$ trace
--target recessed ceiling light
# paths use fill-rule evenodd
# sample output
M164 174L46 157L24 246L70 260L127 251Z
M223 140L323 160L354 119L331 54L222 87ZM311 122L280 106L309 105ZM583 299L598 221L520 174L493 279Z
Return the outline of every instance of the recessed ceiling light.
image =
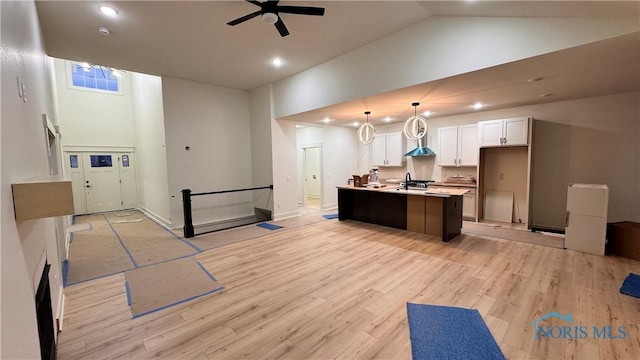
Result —
M431 115L431 112L429 111L425 111L424 110L423 115L427 117Z
M118 14L117 10L107 6L102 6L98 9L105 15L111 17L116 17Z
M107 36L111 34L111 32L108 28L104 27L100 27L99 26L98 31L101 35L103 35Z
M474 104L473 107L473 108L477 110L481 109L481 108L485 105L479 102L478 102Z
M359 126L359 123L358 122L354 122L352 125L355 127Z
M278 67L282 66L284 63L282 59L277 57L273 59L271 63L272 63L273 66Z
M384 120L386 121L384 122L390 122L392 119L388 116L386 116Z
M331 119L327 117L328 118L323 119L324 124L325 123L329 123L331 120Z

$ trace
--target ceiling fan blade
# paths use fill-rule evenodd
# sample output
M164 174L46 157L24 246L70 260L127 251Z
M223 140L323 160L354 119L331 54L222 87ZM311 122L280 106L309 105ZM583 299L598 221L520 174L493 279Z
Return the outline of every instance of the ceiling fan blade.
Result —
M253 4L260 7L262 6L262 3L254 0L245 0L245 1Z
M255 12L244 16L237 19L231 21L226 24L229 24L227 25L234 26L248 20L253 18L261 14L261 10L259 10Z
M278 6L277 8L279 12L284 13L307 15L324 16L325 8L316 7L296 6Z
M278 20L274 25L282 37L289 35L289 32L287 28L280 17Z

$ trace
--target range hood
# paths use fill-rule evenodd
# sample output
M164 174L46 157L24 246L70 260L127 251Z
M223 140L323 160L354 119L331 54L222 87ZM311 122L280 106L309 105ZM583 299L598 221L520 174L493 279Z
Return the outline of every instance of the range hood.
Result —
M421 140L425 138L426 137L423 137L417 140L417 147L414 149L404 154L404 156L415 157L432 157L436 155L434 151L433 151L429 148L424 146Z

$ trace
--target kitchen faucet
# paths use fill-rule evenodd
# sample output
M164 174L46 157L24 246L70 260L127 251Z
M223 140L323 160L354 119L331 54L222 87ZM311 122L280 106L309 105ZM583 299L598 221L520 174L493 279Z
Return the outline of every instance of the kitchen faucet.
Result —
M411 177L409 172L407 172L405 176L405 182L404 186L405 190L408 190L408 184L411 180Z

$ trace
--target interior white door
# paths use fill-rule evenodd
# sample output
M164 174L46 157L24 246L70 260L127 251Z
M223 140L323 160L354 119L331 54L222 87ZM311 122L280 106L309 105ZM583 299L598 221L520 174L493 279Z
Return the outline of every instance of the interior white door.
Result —
M132 209L138 207L137 186L134 153L120 153L118 156L118 161L120 168L120 187L122 199L122 209Z
M117 154L109 153L83 153L85 189L87 208L87 213L93 213L119 210L123 208L120 183L120 174L117 157Z
M321 186L320 147L304 148L305 174L305 202L307 198L321 198Z

